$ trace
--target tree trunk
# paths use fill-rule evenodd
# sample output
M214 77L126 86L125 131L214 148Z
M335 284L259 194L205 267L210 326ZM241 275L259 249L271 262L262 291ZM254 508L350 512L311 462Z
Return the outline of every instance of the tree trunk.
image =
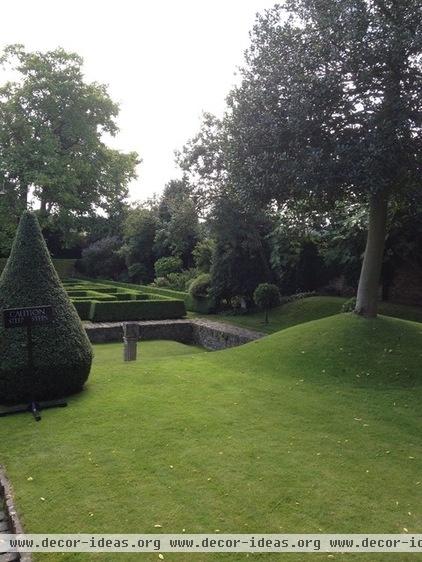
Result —
M379 287L385 241L387 216L388 200L387 193L383 192L371 196L370 201L367 241L360 277L357 294L357 299L355 313L367 317L376 317L377 313Z

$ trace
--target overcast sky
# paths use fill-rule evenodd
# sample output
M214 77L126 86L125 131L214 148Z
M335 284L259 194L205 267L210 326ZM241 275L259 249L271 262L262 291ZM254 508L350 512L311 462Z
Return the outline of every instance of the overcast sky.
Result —
M179 173L174 163L174 150L181 147L199 128L201 111L209 111L219 114L223 111L225 97L236 79L235 75L236 67L242 63L243 53L249 42L248 35L257 12L261 12L275 4L274 0L78 0L2 0L1 5L0 30L1 47L10 43L23 43L29 50L45 50L59 46L76 52L84 57L86 78L108 84L111 97L120 104L121 111L118 120L120 132L111 144L125 151L137 150L143 161L138 170L138 179L131 184L131 199L143 199L161 190L166 182Z

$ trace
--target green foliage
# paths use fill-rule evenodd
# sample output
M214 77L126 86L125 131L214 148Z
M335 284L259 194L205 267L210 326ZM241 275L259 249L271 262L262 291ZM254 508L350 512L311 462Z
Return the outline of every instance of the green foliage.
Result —
M7 264L0 278L0 311L7 308L49 305L53 306L53 323L49 325L33 329L34 354L34 369L29 373L27 368L26 345L26 330L21 328L9 329L0 326L0 395L3 402L16 402L29 400L34 398L40 400L62 396L81 390L90 372L92 357L91 347L79 318L66 293L53 266L37 220L33 214L25 212L22 216Z
M195 278L191 283L189 287L189 292L193 297L198 298L204 298L209 297L209 295L211 284L211 275L208 273L203 273Z
M162 277L166 277L168 274L180 272L182 268L182 260L178 257L173 256L164 257L160 258L155 262L154 266L155 274L157 278Z
M91 311L92 301L90 300L78 300L74 299L73 298L72 303L76 310L81 320L89 320Z
M355 310L356 304L356 297L353 297L349 299L342 305L341 312L345 313L352 312Z
M183 301L173 300L154 300L132 301L104 302L95 302L91 315L91 320L95 322L130 320L154 320L180 318L186 315L186 311L185 306Z
M180 272L173 273L169 273L164 279L166 284L160 286L166 286L172 289L179 291L186 291L188 288L191 281L197 276L198 272L196 269L193 268L188 270L184 270ZM157 284L157 279L154 283Z
M72 259L53 259L52 262L55 269L57 273L61 279L65 279L70 277L75 274L76 262L78 260ZM3 270L7 262L7 258L0 258L0 275Z
M154 264L156 257L154 250L155 239L157 234L158 224L158 219L156 209L147 208L146 206L139 206L129 210L124 225L124 245L122 249L122 254L125 259L130 279L137 282L147 283L152 281L154 277Z
M210 239L205 239L198 242L192 252L195 265L198 270L205 273L209 273L211 269L213 255L215 247L214 241Z
M96 241L82 251L82 258L78 263L78 267L83 273L92 277L109 277L113 279L117 279L124 269L124 261L120 253L121 245L121 240L116 236L109 237Z
M44 218L52 214L59 214L67 220L85 213L92 214L93 207L99 207L108 213L115 203L126 196L128 182L135 177L135 167L139 161L135 152L125 154L106 146L102 140L104 134L116 135L118 129L115 122L119 108L110 98L104 85L85 82L82 70L83 59L74 53L68 53L61 49L44 52L27 52L22 45L12 45L5 48L0 62L11 67L17 77L16 82L8 82L1 88L0 117L0 176L7 197L15 203L9 210L14 216L17 210L26 208L30 185L31 195L41 202L40 216Z
M261 282L269 281L272 276L269 266L269 253L266 241L269 225L265 216L260 211L254 211L246 206L240 201L232 198L230 193L219 198L214 204L212 228L215 244L211 273L211 294L216 301L229 300L235 296L241 296L251 301L254 289Z
M188 268L192 266L192 251L196 244L199 238L199 222L198 217L197 202L193 196L191 186L183 179L181 180L172 180L166 185L158 206L159 225L156 237L154 249L157 255L162 256L166 256L170 254L180 256L183 262L183 266Z
M180 317L186 313L184 303L179 294L169 297L142 291L140 286L107 282L107 284L97 283L90 281L75 280L66 282L65 288L82 319L94 321L150 320Z
M103 281L111 285L128 289L133 289L141 290L149 294L161 296L184 301L186 310L203 314L207 314L214 311L215 307L215 303L212 298L199 300L192 297L189 293L165 288L161 288L149 285L138 285L121 282L107 281Z
M280 304L280 292L277 286L273 284L263 283L258 285L254 292L253 298L256 305L261 308L265 311L265 320L268 324L268 313L269 309L276 307Z
M6 194L2 192L1 181L0 179L0 258L9 254L15 233L17 221L14 213L10 212L13 206L13 197L6 198ZM1 148L0 153L1 155Z
M53 259L52 261L55 268L60 278L63 279L69 278L75 274L76 263L76 259Z
M313 291L324 286L327 280L327 274L322 257L320 255L316 243L311 240L305 240L302 245L295 270L295 292L301 291L306 292Z
M187 176L198 188L199 193L206 189L212 205L217 205L228 189L243 205L272 214L276 209L283 219L286 212L299 207L308 224L338 203L366 205L371 209L369 227L378 234L368 238L369 245L361 275L360 309L363 314L374 314L386 231L385 218L387 206L416 196L420 191L421 133L422 129L421 66L422 38L419 0L367 2L360 0L337 1L289 0L257 16L240 81L228 97L227 111L221 120L207 115L198 135L187 144L179 160ZM230 277L230 247L219 247L217 242L216 293L225 294L224 275ZM219 269L224 271L219 280Z

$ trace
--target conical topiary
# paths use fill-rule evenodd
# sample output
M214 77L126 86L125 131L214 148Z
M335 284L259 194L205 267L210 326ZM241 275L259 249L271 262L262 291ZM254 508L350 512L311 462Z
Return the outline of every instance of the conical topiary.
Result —
M34 327L32 331L34 369L30 373L27 367L26 328L5 329L2 319L0 323L0 403L15 403L32 400L46 400L65 396L81 390L89 374L92 361L92 348L76 311L65 291L55 270L35 215L26 211L21 218L9 259L0 278L0 315L4 309L48 305L53 307L53 319L50 325Z

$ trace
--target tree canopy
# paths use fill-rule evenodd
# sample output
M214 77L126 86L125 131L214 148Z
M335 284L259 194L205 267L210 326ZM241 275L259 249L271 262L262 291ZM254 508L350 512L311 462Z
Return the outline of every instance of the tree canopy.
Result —
M15 79L4 84L0 89L0 184L8 199L14 202L12 210L18 215L26 207L30 198L39 202L41 217L56 214L80 216L95 212L100 208L107 212L114 203L127 197L127 184L134 176L138 157L136 153L124 153L108 147L104 141L104 134L115 135L118 130L116 122L119 107L111 99L104 84L86 82L82 71L83 60L79 55L59 49L45 52L29 52L21 45L11 45L5 49L0 60L4 68L8 68Z
M199 188L208 187L208 193L217 193L229 185L246 207L276 208L301 206L304 212L325 212L343 200L351 204L358 202L369 209L368 238L360 279L356 311L367 316L376 314L379 281L387 226L387 210L392 201L403 200L419 189L422 157L421 132L422 102L421 60L422 30L419 0L290 0L282 7L278 6L257 17L239 84L229 95L226 114L221 121L206 115L200 133L188 143L179 157L182 166Z

